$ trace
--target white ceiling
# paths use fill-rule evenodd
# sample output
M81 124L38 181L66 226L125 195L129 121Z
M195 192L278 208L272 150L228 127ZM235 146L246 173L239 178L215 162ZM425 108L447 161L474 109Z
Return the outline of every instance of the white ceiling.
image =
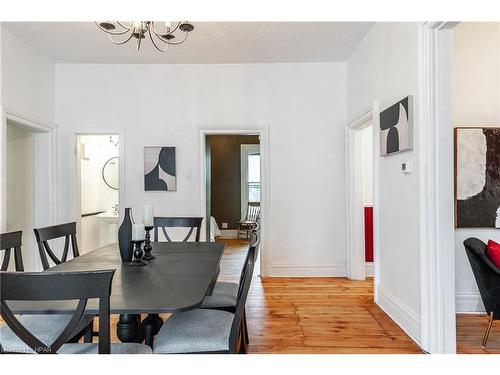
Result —
M172 47L165 53L160 53L153 48L149 39L145 39L139 52L135 50L135 44L131 41L124 45L113 45L104 32L100 31L93 22L5 22L1 24L10 32L54 61L60 63L267 63L290 62L326 62L345 61L350 55L371 27L372 23L360 22L193 22L195 29L184 44Z

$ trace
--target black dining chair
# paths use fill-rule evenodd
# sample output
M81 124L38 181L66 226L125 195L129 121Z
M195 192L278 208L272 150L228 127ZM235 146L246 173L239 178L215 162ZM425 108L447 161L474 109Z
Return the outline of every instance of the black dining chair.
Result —
M13 250L14 252L15 270L20 272L24 271L24 267L22 257L22 253L21 249L22 243L22 231L16 231L14 232L4 233L0 235L0 251L5 251L4 256L0 270L3 271L7 271L8 269L11 257L11 251Z
M488 324L485 332L481 346L485 349L492 326L494 320L500 320L500 270L491 261L486 254L487 245L482 241L476 238L469 238L464 241L465 249L485 308L489 318Z
M250 242L240 276L239 283L220 281L216 282L211 295L205 297L200 308L205 309L213 309L227 311L234 313L236 309L237 299L239 289L242 284L248 262L248 257L253 255L253 262L257 261L258 254L260 247L260 223L254 221L252 232L251 242ZM248 335L248 331L246 317L246 313L244 310L243 315L243 330L245 342L247 345L249 341ZM252 247L256 251L251 252Z
M194 230L196 230L195 235L195 242L199 242L200 238L200 234L201 226L203 219L202 217L154 217L154 241L157 242L159 237L158 234L158 230L160 227L162 231L165 238L168 242L172 242L171 238L167 232L167 228L189 228L189 231L185 237L181 242L187 242L190 238Z
M59 316L47 314L37 315L39 316L27 315L20 316L19 320L27 327L39 337L47 341L55 339L57 332L61 331L65 326L70 317L69 315L61 315ZM14 250L15 268L16 272L23 272L24 268L22 254L22 231L17 231L0 234L0 251L5 251L4 257L0 271L7 271L12 249ZM15 335L7 325L0 325L0 342L6 349L19 346L19 341ZM83 335L86 342L92 341L92 327L93 317L88 316L81 326L79 331L69 341L78 341Z
M69 223L61 224L42 228L34 229L35 236L37 242L43 269L46 270L51 268L47 256L47 254L56 265L66 262L68 258L69 249L70 243L73 257L74 258L79 256L78 246L76 236L76 222L71 222ZM50 240L51 240L65 237L64 248L61 258L59 259L54 253L48 242Z
M139 353L144 354L151 353L151 349L145 345L133 343L111 344L110 339L110 303L111 283L115 270L104 270L100 271L35 273L0 272L0 290L1 316L12 331L24 345L8 350L1 344L2 353L11 352L15 353L62 354L130 354ZM23 322L14 315L8 305L8 301L61 301L64 300L79 300L74 312L66 322L65 327L53 340L44 340L36 336L36 332L32 332ZM85 320L84 312L89 299L99 299L99 344L85 343L66 343L79 328Z
M193 354L210 353L246 353L243 332L243 319L246 301L252 279L256 247L250 247L249 254L246 260L245 273L241 284L239 288L235 312L233 313L227 311L207 309L196 309L173 314L163 325L159 331L153 346L153 353L172 354L189 353Z

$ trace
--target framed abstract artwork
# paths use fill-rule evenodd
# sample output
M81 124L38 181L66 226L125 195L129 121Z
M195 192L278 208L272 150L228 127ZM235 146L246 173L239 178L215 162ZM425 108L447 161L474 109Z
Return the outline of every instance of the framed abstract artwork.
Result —
M455 227L460 228L500 228L500 128L484 127L457 127L454 135L455 163Z
M414 121L413 100L413 96L409 96L391 106L380 113L380 152L381 156L385 156L404 151L413 149L413 127Z
M175 147L148 146L144 148L144 187L146 191L176 191L176 151Z

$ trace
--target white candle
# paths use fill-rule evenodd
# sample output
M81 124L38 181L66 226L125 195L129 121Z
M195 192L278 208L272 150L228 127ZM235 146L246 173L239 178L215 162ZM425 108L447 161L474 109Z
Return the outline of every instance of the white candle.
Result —
M132 227L132 240L135 241L140 241L145 239L145 228L144 224L133 224Z
M142 221L145 226L150 227L154 226L153 211L153 206L151 205L144 205L143 208L143 214Z

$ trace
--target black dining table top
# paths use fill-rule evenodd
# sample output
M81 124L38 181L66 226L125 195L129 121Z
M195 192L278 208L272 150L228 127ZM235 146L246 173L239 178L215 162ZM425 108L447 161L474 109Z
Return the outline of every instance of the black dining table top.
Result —
M110 300L110 314L124 314L159 313L185 311L195 308L201 304L205 296L210 293L218 277L220 260L223 254L225 245L221 243L209 242L152 242L152 253L156 258L144 266L132 266L121 262L118 244L112 244L85 254L56 266L45 272L84 271L115 269ZM25 314L40 314L73 313L78 301L9 301L8 304L14 313ZM98 314L98 300L89 300L85 313Z

